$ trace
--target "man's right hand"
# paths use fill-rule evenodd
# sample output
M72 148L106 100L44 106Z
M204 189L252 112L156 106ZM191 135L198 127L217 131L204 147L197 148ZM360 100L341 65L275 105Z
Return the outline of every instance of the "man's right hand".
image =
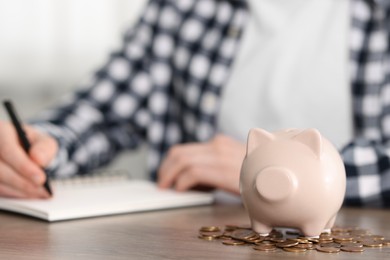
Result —
M23 125L23 127L31 144L29 154L26 153L20 143L15 129L12 124L6 121L0 121L0 197L29 198L49 198L50 196L43 186L46 178L45 174L42 168L47 167L56 154L58 149L58 144L54 138L46 134L40 132L31 126Z

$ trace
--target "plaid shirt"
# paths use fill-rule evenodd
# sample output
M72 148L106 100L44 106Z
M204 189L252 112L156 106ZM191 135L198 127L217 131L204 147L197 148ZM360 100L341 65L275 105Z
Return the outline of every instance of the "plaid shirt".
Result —
M119 51L112 54L107 64L96 73L89 83L54 109L45 112L40 119L32 121L38 128L52 135L59 141L60 149L52 164L53 174L62 177L87 172L107 163L119 152L125 149L134 149L145 141L149 146L148 168L154 180L158 167L169 147L179 143L207 141L216 134L216 122L222 89L228 78L245 23L245 19L250 13L244 0L150 0L136 26L125 34L123 46ZM351 50L351 88L353 99L355 138L341 151L347 171L347 184L346 205L390 206L390 98L389 49L388 44L390 23L389 18L390 11L388 0L351 0L352 9Z

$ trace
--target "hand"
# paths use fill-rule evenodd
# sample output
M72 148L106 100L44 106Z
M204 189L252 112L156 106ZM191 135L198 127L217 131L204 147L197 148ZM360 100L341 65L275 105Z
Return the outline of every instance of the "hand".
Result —
M55 139L47 135L42 133L30 126L24 125L23 127L31 144L29 154L26 153L20 143L16 132L12 124L4 121L0 121L0 197L31 198L46 198L50 197L46 190L44 189L43 184L46 178L45 174L42 168L47 166L54 157L58 149L58 145Z
M206 143L195 143L175 145L170 149L159 170L158 175L158 185L162 188L167 188L172 186L179 191L184 191L199 185L215 187L227 191L239 194L239 178L241 166L244 158L246 149L245 144L239 142L225 135L218 135L210 141Z

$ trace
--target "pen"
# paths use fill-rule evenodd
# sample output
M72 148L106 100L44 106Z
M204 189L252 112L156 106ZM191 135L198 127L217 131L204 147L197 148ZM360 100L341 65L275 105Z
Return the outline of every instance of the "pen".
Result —
M28 154L31 146L26 134L23 129L15 109L13 105L10 100L5 100L3 103L8 114L14 126L21 143L26 153ZM45 170L46 177L45 184L44 182L44 187L51 196L52 192L49 184L48 175L46 171Z

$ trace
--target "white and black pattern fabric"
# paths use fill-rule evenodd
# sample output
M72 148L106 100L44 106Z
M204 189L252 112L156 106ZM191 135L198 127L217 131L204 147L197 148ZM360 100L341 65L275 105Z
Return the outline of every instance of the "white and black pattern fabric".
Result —
M148 164L152 179L156 179L156 170L163 156L169 147L178 143L207 141L215 134L216 115L221 89L228 76L247 13L245 1L184 0L174 1L151 0L146 7L140 20L134 28L126 33L122 49L118 52L112 54L109 61L84 88L68 99L62 106L46 112L40 119L32 122L38 127L56 137L59 141L61 149L53 165L55 175L66 177L78 172L84 173L108 162L121 150L135 148L142 142L146 142L150 149Z
M179 143L207 141L215 135L221 92L230 72L245 24L245 17L250 13L244 0L150 0L138 24L125 35L122 50L112 54L109 61L91 80L84 88L68 99L60 106L47 112L33 122L38 128L54 136L59 141L60 149L51 167L56 176L68 176L89 171L108 162L121 150L136 148L141 142L146 142L150 148L148 163L151 176L155 180L159 164L170 146ZM352 80L352 92L354 103L354 117L356 138L342 150L348 177L346 204L359 205L390 206L390 145L388 141L390 134L390 88L388 47L390 23L389 18L389 8L386 1L376 0L351 0L352 8L351 56Z
M389 1L371 1L355 0L352 12L351 52L352 86L354 113L355 139L342 150L345 165L348 177L347 182L347 188L346 203L350 205L390 206L390 95L389 52L390 22Z

